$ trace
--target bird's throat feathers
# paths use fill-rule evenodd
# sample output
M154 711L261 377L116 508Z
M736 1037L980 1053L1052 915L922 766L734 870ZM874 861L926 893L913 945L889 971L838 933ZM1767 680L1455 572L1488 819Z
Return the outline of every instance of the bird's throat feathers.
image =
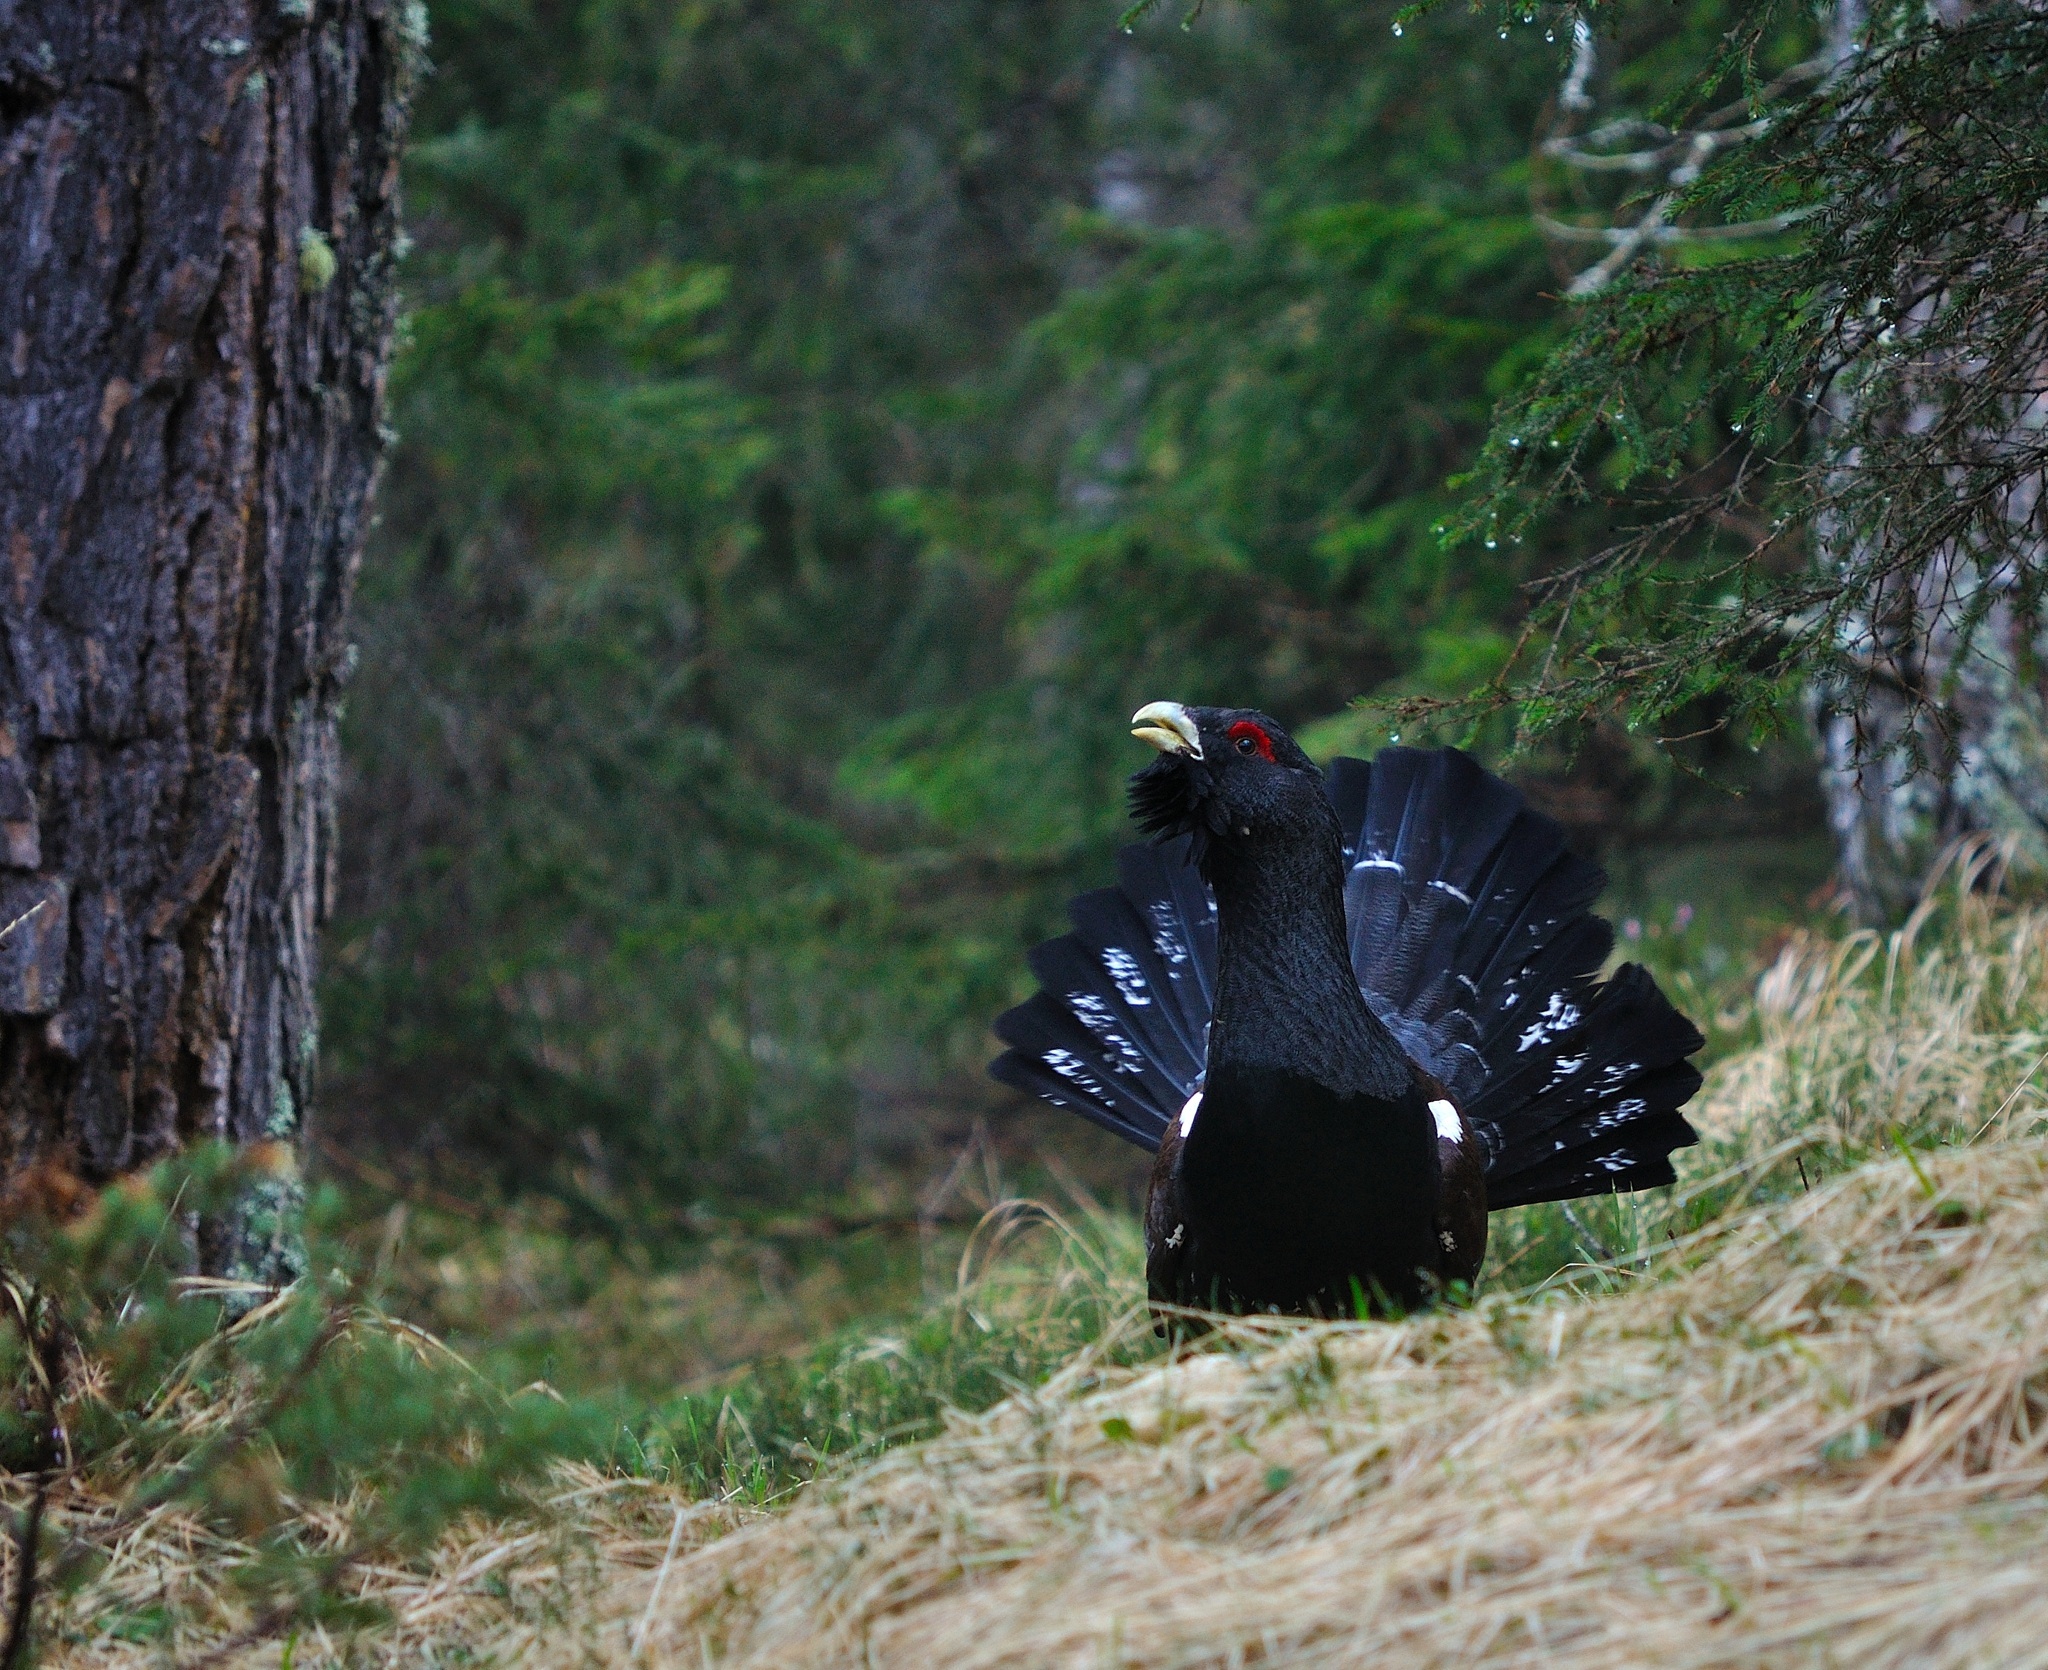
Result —
M1131 814L1139 829L1161 843L1186 834L1190 839L1189 858L1206 872L1212 838L1224 835L1230 828L1229 810L1217 792L1216 772L1206 762L1179 754L1164 754L1131 777L1127 789Z
M1341 836L1334 812L1317 785L1312 810L1293 828L1262 826L1211 842L1203 869L1215 892L1218 911L1218 991L1208 1057L1210 1070L1244 1068L1282 1071L1312 1080L1340 1094L1399 1101L1413 1090L1413 1073L1396 1039L1366 1005L1350 961L1345 925Z

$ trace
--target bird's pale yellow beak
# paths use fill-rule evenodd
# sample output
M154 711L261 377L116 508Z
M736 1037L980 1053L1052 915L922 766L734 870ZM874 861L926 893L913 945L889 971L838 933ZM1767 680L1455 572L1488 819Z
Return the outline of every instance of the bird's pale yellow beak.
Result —
M1203 755L1198 729L1193 719L1182 704L1170 702L1153 702L1139 709L1132 717L1132 734L1163 753L1188 755L1199 760Z

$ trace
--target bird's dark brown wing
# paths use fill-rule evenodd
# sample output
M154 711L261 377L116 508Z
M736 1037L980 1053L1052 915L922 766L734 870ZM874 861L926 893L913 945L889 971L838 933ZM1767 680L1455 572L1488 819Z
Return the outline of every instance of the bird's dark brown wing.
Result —
M1469 1291L1476 1282L1484 1258L1488 1228L1488 1209L1482 1147L1470 1120L1460 1111L1461 1140L1454 1141L1439 1135L1437 1146L1440 1175L1437 1221L1439 1243L1443 1250L1441 1274L1444 1284L1462 1283Z
M1443 1255L1438 1274L1444 1284L1463 1283L1468 1291L1475 1285L1483 1261L1487 1239L1489 1206L1486 1188L1484 1150L1472 1122L1441 1082L1418 1065L1411 1064L1415 1082L1434 1112L1447 1103L1455 1112L1460 1135L1455 1141L1439 1132L1437 1143L1439 1178L1437 1209L1437 1238Z
M1181 1205L1178 1161L1182 1144L1181 1119L1169 1120L1154 1160L1148 1191L1145 1218L1146 1271L1149 1301L1155 1306L1180 1306L1189 1303L1186 1271L1189 1257L1188 1234Z

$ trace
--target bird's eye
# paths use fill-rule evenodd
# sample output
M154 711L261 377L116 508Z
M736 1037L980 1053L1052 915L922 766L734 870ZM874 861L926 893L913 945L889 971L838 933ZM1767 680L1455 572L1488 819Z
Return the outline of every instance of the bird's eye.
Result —
M1247 720L1241 720L1230 726L1227 736L1239 754L1248 757L1258 756L1270 762L1275 759L1270 738L1262 726Z

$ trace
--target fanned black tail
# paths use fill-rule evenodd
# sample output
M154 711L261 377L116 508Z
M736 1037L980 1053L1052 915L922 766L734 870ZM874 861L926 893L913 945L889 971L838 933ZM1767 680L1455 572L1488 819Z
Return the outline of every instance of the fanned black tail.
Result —
M1487 1152L1487 1200L1493 1208L1671 1183L1670 1152L1697 1139L1679 1110L1701 1083L1688 1059L1704 1042L1639 965L1625 965L1603 984L1596 977L1612 946L1612 928L1589 911L1606 881L1598 867L1566 852L1561 829L1460 751L1388 748L1369 764L1338 759L1327 782L1345 832L1348 916L1353 964L1366 998L1417 1062L1442 1083L1471 1119ZM1182 842L1124 849L1119 888L1081 896L1072 907L1076 932L1038 947L1031 960L1044 990L996 1023L1009 1049L990 1069L1000 1080L1074 1110L1149 1149L1201 1078L1215 957L1214 910Z
M999 1018L994 1030L1010 1048L989 1069L1000 1081L1068 1108L1151 1151L1200 1079L1213 998L1216 945L1215 905L1181 838L1161 846L1134 845L1119 853L1120 886L1078 896L1068 907L1076 932L1037 946L1029 959L1043 990Z
M1463 1107L1486 1147L1488 1204L1497 1207L1671 1183L1670 1152L1697 1139L1678 1110L1698 1088L1701 1076L1686 1060L1704 1041L1640 965L1625 965L1604 985L1596 978L1613 945L1612 929L1589 909L1606 883L1599 867L1566 851L1561 828L1460 751L1393 747L1370 763L1338 759L1327 779L1348 844L1347 908L1353 963L1369 1003Z

